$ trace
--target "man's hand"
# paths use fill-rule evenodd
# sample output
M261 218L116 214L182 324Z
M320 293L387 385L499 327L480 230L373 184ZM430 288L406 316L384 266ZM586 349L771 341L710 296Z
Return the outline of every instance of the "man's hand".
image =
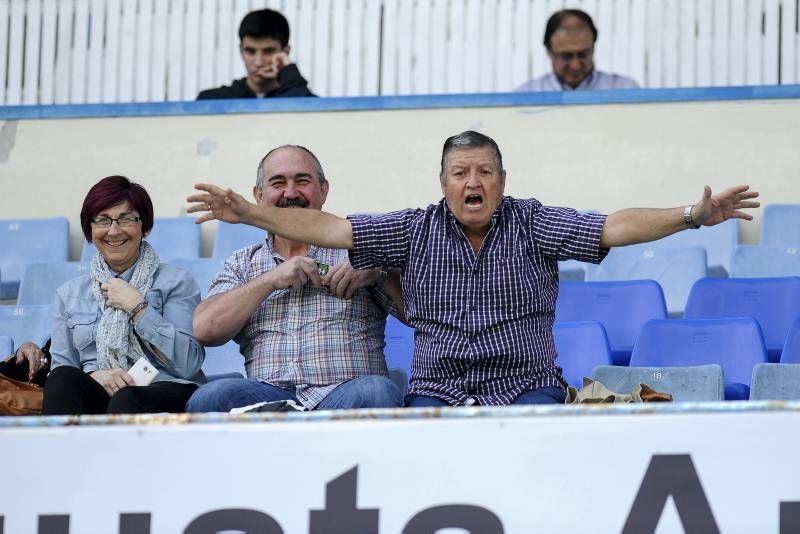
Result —
M43 367L46 365L46 362L44 353L39 346L31 342L24 342L17 350L15 354L15 361L17 365L20 365L27 360L29 369L28 378L29 382L33 379L34 375Z
M322 285L319 277L317 264L315 260L304 256L295 256L284 262L268 273L271 279L274 289L290 289L288 288L300 289L310 281L314 286L319 287Z
M334 266L330 269L323 282L323 285L327 285L331 293L340 298L351 299L357 289L371 285L376 281L380 273L380 269L364 270L357 270L352 267L349 260L345 260Z
M106 301L106 305L110 307L126 311L130 311L143 300L142 294L130 284L119 278L112 278L101 284L101 289Z
M731 218L737 218L747 220L752 220L752 215L745 213L741 209L761 207L759 202L750 200L758 197L760 193L749 190L749 185L742 185L732 187L712 197L712 192L709 186L705 186L703 197L694 207L692 213L692 218L696 224L707 226L713 226Z
M214 185L201 183L194 186L197 190L206 192L191 195L186 198L187 202L194 203L187 208L187 213L207 212L197 218L196 223L201 223L215 219L234 224L247 221L246 216L254 204L250 203L242 196L229 189L223 189Z
M265 79L276 79L281 69L293 63L289 57L288 52L281 51L273 55L270 62L269 60L258 72L259 76Z
M91 377L103 387L110 397L112 396L121 389L125 387L135 385L133 378L125 371L119 368L107 370L99 370L90 374Z

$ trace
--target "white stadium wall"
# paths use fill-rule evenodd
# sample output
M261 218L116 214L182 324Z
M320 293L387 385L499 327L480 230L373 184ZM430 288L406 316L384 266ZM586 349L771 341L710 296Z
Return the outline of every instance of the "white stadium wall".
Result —
M493 95L474 96L465 103L456 97L431 97L292 100L290 104L229 102L140 105L134 112L122 105L0 108L0 168L0 212L3 218L68 216L71 224L73 258L78 258L81 241L78 217L82 200L89 187L104 175L123 174L143 184L153 197L157 218L182 215L194 182L209 181L250 194L258 161L271 148L284 143L300 143L317 153L332 184L326 209L340 215L357 212L377 212L423 206L439 200L438 169L442 143L448 135L475 128L497 139L508 174L506 193L521 197L534 196L545 203L608 212L629 206L678 206L698 201L705 183L715 189L746 182L761 192L763 203L800 202L800 100L796 86L781 88L783 97L706 101L715 89L632 91L621 104L619 93L582 99L589 104L562 104L569 97ZM753 211L757 221L742 226L742 242L757 243L760 210ZM204 254L209 254L215 228L203 228ZM32 110L45 118L22 118ZM230 111L222 114L201 114L209 110Z

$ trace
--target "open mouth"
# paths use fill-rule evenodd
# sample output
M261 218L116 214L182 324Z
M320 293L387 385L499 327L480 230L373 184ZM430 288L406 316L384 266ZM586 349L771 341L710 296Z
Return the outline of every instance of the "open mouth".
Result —
M104 243L105 244L111 248L117 248L122 246L126 244L128 241L129 240L125 239L126 240L112 241L105 240Z
M465 205L469 208L480 208L483 204L483 197L478 194L471 194L466 197L465 201Z

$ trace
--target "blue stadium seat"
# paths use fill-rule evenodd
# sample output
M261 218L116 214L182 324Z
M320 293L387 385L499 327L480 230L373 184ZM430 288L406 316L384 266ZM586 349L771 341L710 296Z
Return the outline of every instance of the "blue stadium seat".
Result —
M800 317L798 317L791 325L787 334L782 351L781 356L780 363L787 364L800 364Z
M640 329L648 320L668 317L662 288L653 280L634 280L632 281L598 282L561 282L556 307L556 322L597 321L603 325L608 337L612 353L612 360L615 365L627 365L630 358L630 354Z
M663 250L700 246L706 249L707 261L708 276L717 277L726 277L730 275L732 268L732 258L739 241L739 219L730 219L713 227L703 227L699 229L682 231L648 244L652 248Z
M629 393L640 384L645 384L657 391L672 394L674 402L686 402L719 401L724 400L724 381L722 367L716 364L683 367L641 367L599 366L594 369L591 376L611 390L620 393Z
M558 262L559 274L559 281L584 281L585 277L585 264L576 260L566 260Z
M2 282L0 282L0 299L16 299L19 287L26 266L33 262L67 261L69 256L69 224L67 218L57 218L4 220L0 221L0 272L2 272Z
M582 387L582 379L591 375L592 370L597 366L604 365L611 365L612 361L608 338L604 327L598 321L581 321L579 322L563 322L554 324L553 335L558 356L555 364L563 368L563 375L568 384L579 389Z
M736 252L734 253L731 277L738 278L779 277L800 276L800 256L798 249L761 246L746 245L737 247Z
M205 374L210 380L214 379L215 375L229 375L226 377L235 376L230 373L237 373L242 376L246 376L244 365L244 359L239 350L239 345L235 342L231 340L223 345L216 347L205 347L205 357L202 369Z
M800 400L800 364L772 363L763 363L755 366L753 370L750 400Z
M0 360L5 359L10 355L14 353L14 341L10 336L4 335L0 337Z
M764 207L762 216L760 245L783 248L785 249L790 248L796 249L800 248L800 204L769 204Z
M698 365L719 364L722 368L725 380L725 399L730 400L745 400L749 398L751 377L754 365L767 362L767 356L761 329L756 321L748 316L728 319L673 320L653 320L644 325L635 344L630 362L630 367L680 367Z
M199 258L201 244L200 225L195 224L195 217L177 217L175 218L156 218L151 233L145 238L153 247L162 262L168 262L180 258ZM92 243L86 242L80 260L88 263L96 249Z
M693 287L688 300L685 312L685 318L690 319L737 317L752 317L757 320L762 330L769 356L769 362L777 363L791 323L800 315L800 278L796 277L778 278L718 279L707 278L698 281Z
M391 315L387 319L385 330L385 356L388 369L395 368L403 369L409 378L411 374L411 367L414 349L414 329L405 325Z
M46 305L35 305L33 306L0 306L0 335L10 336L15 342L15 348L27 341L31 341L41 346L50 338L52 314L52 306Z
M220 222L217 225L217 230L213 248L212 257L225 261L235 250L263 242L266 235L266 230L243 224L232 224Z
M171 261L172 264L189 272L197 283L200 289L202 297L205 298L210 288L211 283L214 278L222 269L223 265L223 261L213 258L200 258L196 259L178 259Z
M695 281L707 276L707 262L705 248L696 246L681 248L652 248L648 244L613 248L600 265L587 265L585 281L610 281L648 279L658 282L664 293L668 311L673 316L681 316L690 290Z
M56 291L63 283L75 278L89 273L89 265L84 263L66 261L61 262L33 263L27 266L23 276L16 305L22 306L37 305L53 305Z

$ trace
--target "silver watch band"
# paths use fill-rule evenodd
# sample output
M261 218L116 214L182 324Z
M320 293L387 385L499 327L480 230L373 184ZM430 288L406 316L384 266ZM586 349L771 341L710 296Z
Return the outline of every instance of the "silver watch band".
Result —
M692 210L695 205L689 205L684 208L683 213L683 221L685 225L693 229L698 229L702 226L696 224L692 217Z

